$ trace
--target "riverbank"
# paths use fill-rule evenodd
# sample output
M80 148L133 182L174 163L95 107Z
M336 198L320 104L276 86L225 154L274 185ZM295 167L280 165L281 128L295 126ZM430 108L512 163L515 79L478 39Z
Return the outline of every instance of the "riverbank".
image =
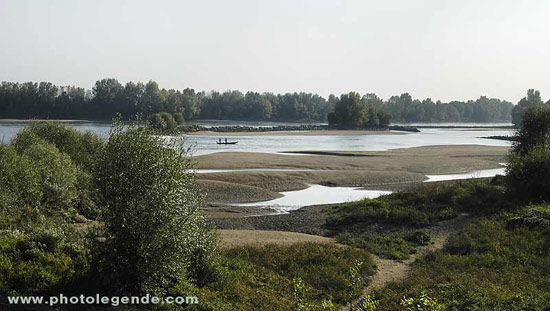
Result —
M186 133L225 133L240 133L241 136L245 133L294 132L330 132L335 131L344 133L349 132L357 133L372 132L386 132L390 130L394 131L415 132L420 132L417 128L413 127L397 125L362 128L332 127L328 125L317 125L313 124L291 125L261 126L245 126L241 125L223 126L212 126L208 127L204 126L190 124L192 125L182 125L178 127L178 131Z

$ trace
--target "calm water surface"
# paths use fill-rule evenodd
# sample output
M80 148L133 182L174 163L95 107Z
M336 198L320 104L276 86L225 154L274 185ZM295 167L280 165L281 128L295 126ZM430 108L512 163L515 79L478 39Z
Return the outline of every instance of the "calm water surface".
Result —
M509 141L479 138L489 136L506 136L514 134L512 130L494 130L484 129L482 130L429 128L431 129L421 129L421 133L406 133L402 135L344 135L340 136L328 135L297 135L293 136L283 135L263 135L259 136L249 135L227 137L231 141L238 141L237 145L217 145L216 141L220 138L225 138L221 132L220 137L212 136L190 135L186 136L186 143L194 148L194 155L200 155L219 152L259 152L276 153L285 151L382 151L399 148L405 148L436 145L476 145L499 146L511 146Z
M252 206L269 207L273 209L278 213L286 213L290 211L298 209L305 206L321 204L329 204L360 200L366 198L375 198L385 194L391 193L391 191L367 190L355 187L330 187L319 185L311 185L307 189L294 191L281 192L284 196L280 198L268 201L252 203L233 204L236 206Z
M509 146L510 142L500 140L486 139L480 137L497 135L502 136L514 134L512 130L493 129L455 129L432 128L428 129L421 129L421 133L407 133L403 135L347 135L343 136L323 135L300 135L292 136L275 134L258 136L250 135L229 137L228 140L238 140L238 145L216 145L216 139L224 138L221 132L219 137L192 135L185 135L185 145L191 146L195 155L199 155L220 152L259 152L276 153L286 151L382 151L391 149L415 147L433 145L463 145L468 144L498 146ZM77 121L75 122L66 122L66 124L80 131L91 131L107 138L110 128L110 123L97 122ZM0 140L4 142L10 141L18 131L25 127L29 122L22 122L0 121ZM262 125L267 123L258 123Z

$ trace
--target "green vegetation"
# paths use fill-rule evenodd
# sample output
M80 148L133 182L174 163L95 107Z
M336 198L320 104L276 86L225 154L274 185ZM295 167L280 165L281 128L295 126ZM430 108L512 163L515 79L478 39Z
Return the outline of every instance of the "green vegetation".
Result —
M396 260L407 259L416 252L418 247L427 246L431 239L429 232L415 229L432 226L441 221L453 218L462 213L477 214L484 214L511 207L500 199L505 195L505 187L487 182L471 180L452 183L427 185L423 185L413 190L392 194L374 199L367 199L355 202L340 204L329 213L325 227L336 233L336 238L340 243L367 250L383 258Z
M508 168L507 184L509 196L502 195L493 198L492 208L484 209L485 213L475 213L476 217L459 232L453 235L444 249L435 252L416 262L407 280L400 284L392 284L376 294L380 299L380 310L395 310L399 308L398 302L400 297L430 295L442 309L451 310L549 310L550 304L550 208L547 204L523 206L521 202L538 201L545 200L550 189L548 182L550 162L548 139L548 109L536 104L525 111Z
M215 240L213 235L206 227L201 201L190 175L186 174L189 162L184 149L175 143L167 145L147 127L115 125L107 143L91 133L83 134L57 123L33 123L18 134L10 145L0 145L0 290L0 296L37 294L42 295L62 293L94 294L99 292L112 294L186 294L186 290L214 280L218 275L214 254Z
M203 300L196 310L290 310L328 310L321 307L324 299L326 305L329 300L335 305L344 304L359 296L359 289L367 284L368 277L374 273L373 265L365 251L324 244L296 244L285 246L268 245L260 248L256 247L241 247L222 251L223 265L225 272L223 281L203 287L199 295Z
M527 92L527 96L521 99L516 106L515 105L512 111L512 122L516 127L520 128L522 125L522 120L526 111L530 108L536 106L543 104L539 90L535 91L534 89L529 89Z
M415 247L428 245L430 241L430 235L423 231L414 231L383 232L353 233L346 232L337 236L337 242L354 247L364 249L383 258L398 260L407 259L418 250Z
M371 104L367 104L367 100L361 98L359 94L355 92L351 92L348 94L342 94L340 98L336 101L333 112L329 113L328 118L329 125L332 127L347 128L358 128L381 127L389 126L390 116L384 110Z
M198 295L199 305L158 307L159 310L337 310L344 304L354 310L545 310L550 307L550 205L543 203L549 190L548 110L540 105L526 110L506 178L429 184L408 191L336 206L316 222L325 222L322 231L336 236L338 241L351 247L332 244L310 244L272 245L216 250L216 237L208 230L202 210L202 200L192 176L188 175L189 161L182 146L173 141L167 143L149 126L116 124L106 142L91 134L82 134L56 123L34 123L19 133L9 145L0 146L0 298L8 295L97 294ZM369 296L359 297L375 271L369 252L391 259L406 259L420 247L428 244L438 222L456 217L463 213L469 213L468 223L458 231L463 222L453 229L445 247L415 261L406 280L400 284L393 283Z
M101 220L105 223L103 235L105 239L98 247L102 260L100 269L101 274L109 276L107 281L113 292L117 290L124 292L161 293L165 290L186 281L191 281L196 284L215 277L211 264L215 243L214 237L206 227L201 204L201 197L195 187L192 176L187 171L189 164L185 148L173 140L169 145L146 127L116 125L112 130L108 141L96 168L94 177L98 198L98 204L103 211Z
M98 138L90 134L82 134L57 124L34 123L19 133L11 145L0 145L0 233L0 295L11 294L36 294L56 291L87 275L90 264L90 255L84 234L76 229L75 223L83 219L79 214L97 215L95 204L90 201L89 179L92 167L103 147L103 142Z
M445 304L447 310L544 310L549 307L550 295L550 263L548 253L550 242L548 231L518 224L515 219L525 217L529 218L535 206L512 213L500 213L493 216L476 218L459 233L451 237L447 246L442 250L431 254L415 263L408 279L402 284L393 284L376 294L380 299L380 310L399 310L398 302L402 296L417 296L424 292Z
M174 116L177 123L181 123L180 114L183 120L203 119L216 119L268 121L327 121L327 117L337 104L347 106L358 99L347 94L340 96L331 95L326 99L318 95L304 92L280 94L251 92L243 93L237 90L200 92L188 88L181 90L160 88L155 81L121 84L117 79L103 79L97 81L91 91L72 86L57 86L47 82L34 83L30 82L24 83L2 82L0 86L0 118L36 118L109 120L119 113L125 118L140 114L148 117L159 112L165 112ZM368 108L352 109L353 115L340 114L337 108L328 121L332 124L338 124L348 126L361 126L366 125L370 127L387 124L390 118L395 122L489 122L510 121L513 105L509 102L483 97L465 102L453 101L449 103L434 102L430 99L420 100L414 99L407 93L392 97L385 101L371 93L367 93L358 100ZM522 108L515 108L515 115L521 115ZM525 107L522 101L518 107Z
M327 220L327 225L335 230L346 228L346 231L355 228L357 232L374 224L390 227L402 227L419 228L432 225L439 221L456 217L460 212L472 212L479 213L496 208L502 208L502 206L495 206L496 202L504 193L504 187L493 186L484 181L469 180L448 184L441 184L423 185L409 191L395 193L374 199L366 199L359 201L341 204L334 209Z
M521 126L517 134L517 139L514 145L514 149L509 159L509 164L507 168L507 177L509 192L515 197L530 201L540 202L550 199L550 106L537 105L529 108L525 111Z
M514 107L512 103L495 99L491 99L483 96L474 101L472 100L466 102L452 101L448 103L434 102L429 98L421 101L413 98L407 92L399 96L393 96L384 104L384 108L390 113L393 122L470 122L474 123L481 122L509 122L511 119L511 112Z
M369 255L365 250L323 244L301 244L282 246L248 247L216 250L216 237L207 229L202 209L202 195L197 190L192 175L187 174L189 161L182 146L175 142L166 143L149 127L135 124L123 125L116 123L106 142L91 134L80 133L57 123L33 123L18 134L11 144L0 146L0 304L4 304L7 295L105 295L198 295L200 305L162 307L144 306L140 309L183 310L256 310L260 308L268 310L333 310L359 297L360 289L367 285L375 269ZM60 311L71 308L59 306Z
M161 88L154 80L144 83L127 82L124 86L117 79L103 79L97 81L91 91L72 86L60 87L47 82L35 83L31 82L23 83L1 82L0 87L0 118L69 118L99 120L109 120L119 114L126 118L139 114L149 117L160 112L165 112L173 116L177 124L184 120L203 119L262 120L285 121L325 121L328 113L332 108L334 103L318 95L304 92L280 94L249 92L244 93L234 90L221 93L216 91L200 92L188 88L179 90Z
M161 113L156 113L150 116L149 120L151 127L162 132L169 132L175 130L177 125L183 124L183 118L180 113L173 114L174 116L168 113L164 112L159 112ZM177 122L175 116L179 117Z

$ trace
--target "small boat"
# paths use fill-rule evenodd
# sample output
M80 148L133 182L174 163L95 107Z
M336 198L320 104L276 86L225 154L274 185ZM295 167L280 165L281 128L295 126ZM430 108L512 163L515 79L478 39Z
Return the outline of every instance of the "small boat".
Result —
M217 144L224 145L233 145L238 143L238 141L227 141L219 142L221 141L216 141Z

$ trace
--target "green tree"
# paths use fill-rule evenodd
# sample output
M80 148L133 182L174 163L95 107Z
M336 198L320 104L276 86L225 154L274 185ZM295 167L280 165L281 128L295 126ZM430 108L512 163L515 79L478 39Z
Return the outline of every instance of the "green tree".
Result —
M152 113L163 111L161 93L158 84L154 81L150 80L145 86L143 96L140 102L140 110L143 114L148 115Z
M120 111L120 107L116 107L123 101L123 88L121 84L115 79L103 79L96 82L94 87L92 91L94 96L92 102L93 106L94 106L92 114L94 118L107 119L112 118L117 111Z
M91 132L81 133L74 129L66 126L59 122L31 122L31 124L23 130L19 132L13 142L13 146L21 151L27 148L31 145L39 141L44 141L55 146L59 151L68 155L75 164L86 171L90 172L103 148L104 144L103 140L97 135Z
M71 161L69 156L60 152L55 146L44 142L36 142L23 151L22 156L27 159L32 170L37 173L40 181L40 189L42 194L40 204L43 206L55 209L65 209L70 208L78 196L77 183L78 169Z
M192 175L187 173L189 166L189 160L184 147L176 141L167 142L154 134L148 127L144 127L115 125L113 129L95 175L100 205L104 208L103 219L105 223L105 241L101 248L103 252L103 275L108 276L110 285L123 291L161 293L178 283L189 281L199 282L207 277L208 263L211 258L214 245L213 235L206 227L202 206L201 196L196 189Z
M347 94L342 94L339 101L335 105L334 112L338 121L338 124L343 126L360 127L365 123L367 115L367 111L365 103L362 101L361 96L355 92L351 92Z
M521 99L516 106L512 109L512 122L517 128L521 127L521 123L523 116L527 110L529 108L543 103L541 99L540 92L530 88L527 92L527 96Z
M525 155L535 147L550 148L550 106L534 105L529 108L524 112L522 121L520 121L521 127L517 132L516 137L517 139L514 144L514 152L521 155Z
M513 151L510 156L507 168L507 173L508 189L514 196L525 200L542 201L550 200L550 107L539 105L534 105L527 109L520 124L522 125L517 134L517 140L514 145Z
M164 131L167 127L167 125L164 119L160 114L161 113L155 113L149 117L149 122L152 128L153 128L160 131Z

